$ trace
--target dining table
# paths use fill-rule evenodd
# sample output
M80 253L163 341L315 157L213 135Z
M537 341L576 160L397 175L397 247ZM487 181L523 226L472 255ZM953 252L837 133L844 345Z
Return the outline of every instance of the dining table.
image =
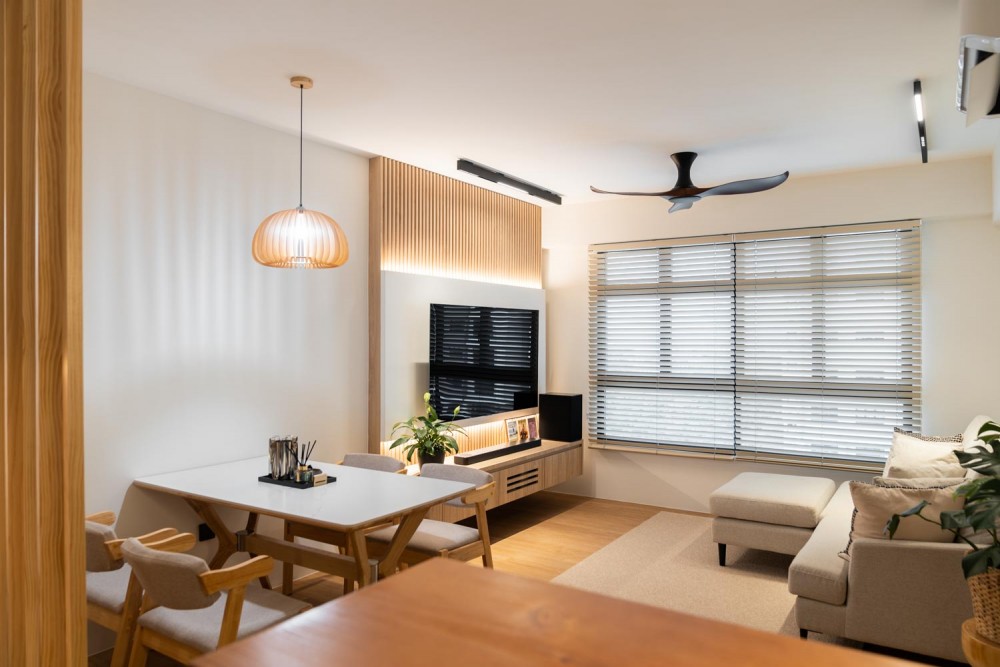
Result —
M328 483L307 488L298 488L261 481L257 478L268 473L269 463L265 456L136 478L133 483L137 487L182 498L218 537L218 548L208 564L214 569L223 567L230 557L239 552L271 556L277 560L353 580L361 587L395 572L404 549L431 507L460 496L473 489L474 485L461 482L395 474L322 462L312 463L328 475ZM399 524L387 550L377 558L370 558L364 534L374 527L393 523ZM287 535L281 539L258 533L257 526L260 515L274 517L285 521ZM296 533L326 543L346 546L342 554L287 539L289 525L297 526ZM237 531L229 528L219 515L220 507L248 512L245 526ZM290 575L284 583L285 592L290 593ZM263 577L260 584L270 588L270 579Z
M321 605L288 620L194 660L195 667L238 667L281 665L285 667L324 667L332 664L365 667L404 665L411 667L563 667L570 665L593 667L713 667L733 665L755 667L916 667L913 662L813 640L809 641L699 617L445 559L432 559L358 592Z

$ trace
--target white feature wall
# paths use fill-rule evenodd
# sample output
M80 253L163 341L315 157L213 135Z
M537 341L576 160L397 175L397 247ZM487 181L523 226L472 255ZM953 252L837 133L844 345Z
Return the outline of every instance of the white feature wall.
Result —
M190 531L199 521L183 503L129 487L133 478L265 454L269 435L292 434L317 441L316 460L336 460L347 451L367 451L365 418L367 378L367 158L310 142L305 145L305 205L329 214L340 223L349 239L351 258L343 268L321 271L280 270L259 266L251 257L251 238L259 222L270 213L298 203L298 138L90 74L84 77L84 359L86 503L88 512L109 509L120 513L119 531L128 535L167 525ZM289 92L289 114L297 113L297 98ZM214 548L214 541L199 546L199 554Z
M1000 358L994 333L1000 326L1000 274L994 269L1000 253L1000 230L992 223L991 161L987 157L807 178L793 178L775 190L751 195L708 198L687 211L667 215L668 203L656 198L609 198L605 201L543 208L543 247L546 251L545 282L548 316L548 387L554 391L588 393L588 244L905 219L923 219L923 350L924 430L929 433L956 434L978 413L1000 416ZM866 476L817 469L601 450L585 450L584 476L561 487L562 491L695 511L707 511L709 493L742 470L824 476L839 481Z
M541 289L503 285L466 280L381 271L381 419L382 439L388 439L393 424L423 411L422 395L427 391L429 379L429 315L431 303L539 310L539 391L545 392L546 333L545 292Z

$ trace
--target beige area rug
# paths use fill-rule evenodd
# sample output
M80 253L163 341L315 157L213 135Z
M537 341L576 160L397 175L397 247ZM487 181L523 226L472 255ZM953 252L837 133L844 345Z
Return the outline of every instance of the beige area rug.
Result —
M728 546L727 567L718 566L717 547L711 540L711 518L667 512L661 512L555 578L554 582L626 600L660 607L776 633L798 636L793 612L794 596L787 590L787 572L792 556Z

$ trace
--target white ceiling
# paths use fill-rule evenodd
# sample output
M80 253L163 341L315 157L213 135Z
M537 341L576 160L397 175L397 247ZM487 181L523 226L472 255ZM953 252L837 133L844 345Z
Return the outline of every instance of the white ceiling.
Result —
M958 0L619 0L612 2L573 0L282 0L173 0L166 2L87 0L84 4L84 64L90 71L270 126L297 132L297 93L286 81L293 74L311 75L317 83L306 95L306 136L364 153L384 155L483 185L487 183L455 171L456 158L465 157L565 194L568 202L604 197L587 191L590 184L610 189L655 190L672 186L676 175L668 154L686 149L701 153L692 175L699 186L790 171L797 175L919 162L911 80L923 79L931 161L990 151L996 139L1000 121L982 121L968 130L955 106Z

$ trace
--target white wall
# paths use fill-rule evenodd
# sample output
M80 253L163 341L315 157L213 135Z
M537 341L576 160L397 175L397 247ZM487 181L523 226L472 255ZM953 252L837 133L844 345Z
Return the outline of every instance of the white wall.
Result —
M429 376L428 362L429 342L429 308L431 303L539 310L539 392L545 392L546 334L545 294L542 289L485 283L475 281L383 271L381 275L381 418L383 439L388 439L393 423L423 411L422 395L427 391Z
M994 269L1000 253L1000 229L990 223L992 215L991 164L989 156L973 159L806 178L793 177L778 189L758 194L706 199L690 210L667 215L668 204L657 198L610 198L606 201L543 208L543 246L546 250L545 283L548 307L548 387L553 391L586 393L588 388L588 250L588 244L913 218L925 219L923 252L924 326L924 430L930 433L958 433L976 413L1000 415L1000 359L994 332L1000 329L1000 274ZM708 493L736 474L746 470L827 476L839 481L855 476L814 469L586 449L583 477L560 487L567 492L697 511L707 511Z
M165 525L192 530L198 521L186 506L153 493L128 488L135 477L265 454L269 435L290 433L318 441L316 460L336 460L346 451L366 451L367 376L367 159L308 141L305 146L305 204L335 217L349 238L351 258L343 268L324 271L279 270L259 266L251 257L251 238L259 222L269 213L298 204L298 138L89 74L84 77L84 323L86 508L90 512L105 509L120 511L119 532L131 535ZM295 96L289 96L289 114L297 113ZM199 554L214 546L214 542L199 547Z

